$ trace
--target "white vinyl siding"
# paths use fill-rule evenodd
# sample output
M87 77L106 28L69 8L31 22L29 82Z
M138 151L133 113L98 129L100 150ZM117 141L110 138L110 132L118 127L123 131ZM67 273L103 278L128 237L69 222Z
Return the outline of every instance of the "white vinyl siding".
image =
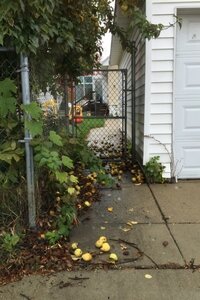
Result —
M174 59L174 51L176 26L162 31L160 37L149 42L147 42L147 53L146 58L149 59L148 66L148 79L146 76L146 81L149 79L148 89L145 102L149 106L145 111L148 115L145 116L145 135L151 136L153 137L145 137L145 143L143 161L144 165L152 156L160 156L160 160L166 167L164 175L167 178L171 177L170 163L171 161L171 150L173 147L173 97ZM147 6L147 18L153 23L161 23L165 25L173 24L175 21L174 15L177 8L185 8L200 7L200 1L172 0L151 0L151 4L146 0Z
M166 167L163 175L167 178L171 177L170 170L172 139L172 124L173 120L172 115L173 89L174 46L174 28L170 28L163 31L158 39L152 40L151 57L152 58L151 65L150 103L149 132L152 138L148 138L148 154L145 156L147 160L154 156L159 156L162 163ZM167 5L162 0L162 4L154 3L152 5L152 16L151 23L161 23L165 25L172 24L175 20L173 16L174 12L174 7L172 7L171 11L168 15L165 5ZM161 6L157 11L157 5ZM170 5L170 7L174 5Z
M174 79L176 74L174 70L176 63L174 58L176 54L176 32L178 24L162 31L159 38L143 41L137 31L133 32L133 39L136 43L137 48L135 72L136 86L135 94L136 98L136 114L135 118L136 138L136 149L144 165L152 156L160 156L160 161L165 167L164 177L169 178L174 175L171 171L171 158L173 151L174 130L173 126L174 122ZM159 23L168 26L176 21L175 14L181 10L185 9L188 11L198 7L200 11L200 0L146 0L146 15L148 20L155 24ZM113 47L113 61L117 60L118 67L127 69L128 75L128 89L131 89L131 54L124 52L122 53L118 51L118 56L115 55L116 48ZM128 95L128 118L127 122L128 130L128 136L131 137L132 120L131 97L131 93L129 90Z

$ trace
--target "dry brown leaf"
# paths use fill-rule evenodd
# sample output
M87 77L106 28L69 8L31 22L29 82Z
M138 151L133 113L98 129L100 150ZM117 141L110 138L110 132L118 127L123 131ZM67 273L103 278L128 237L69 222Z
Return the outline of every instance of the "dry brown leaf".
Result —
M71 257L73 261L77 261L81 259L81 257L76 257L75 255L71 255Z
M124 244L120 244L121 250L127 250L127 248Z
M113 212L113 207L109 207L106 209L110 212Z
M136 221L129 221L129 223L131 223L133 225L135 225L139 223Z
M120 228L125 232L127 232L131 230L133 228L128 228L124 227L126 228Z
M130 226L134 226L133 225L129 220L126 224Z

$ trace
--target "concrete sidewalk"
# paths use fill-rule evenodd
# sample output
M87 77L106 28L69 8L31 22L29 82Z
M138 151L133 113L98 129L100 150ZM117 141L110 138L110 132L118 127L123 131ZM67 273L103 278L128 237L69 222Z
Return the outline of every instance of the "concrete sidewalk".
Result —
M200 265L200 181L181 181L176 184L156 184L149 187L145 184L139 186L128 183L125 181L122 185L122 190L104 190L102 200L94 205L82 218L81 225L72 231L71 240L79 242L81 247L85 250L94 251L94 245L99 236L104 235L110 239L111 250L119 255L119 264L140 268L147 268L159 266L161 268L170 268L173 266L179 268L183 268L194 262L195 265ZM129 243L134 243L145 254L138 259L137 255L138 253L137 249L133 248ZM107 255L98 256L98 261L107 259ZM122 240L124 240L124 247L127 247L126 251L123 251ZM110 207L114 208L112 212L106 210ZM131 225L131 222L136 224Z
M0 287L0 299L68 299L95 299L153 300L193 300L200 299L200 274L198 268L200 260L200 181L181 181L176 184L150 185L150 189L146 184L134 185L124 180L121 190L112 190L106 189L102 191L102 200L94 204L80 219L80 226L74 228L71 234L71 242L78 242L82 250L94 252L95 256L91 263L85 265L77 263L77 272L68 272L46 277L36 276L25 278L20 282ZM102 235L106 236L111 246L111 252L115 252L119 258L119 262L114 266L114 270L110 270L106 267L102 268L98 265L101 263L106 266L109 254L100 254L95 247L95 241ZM112 211L107 210L112 207Z

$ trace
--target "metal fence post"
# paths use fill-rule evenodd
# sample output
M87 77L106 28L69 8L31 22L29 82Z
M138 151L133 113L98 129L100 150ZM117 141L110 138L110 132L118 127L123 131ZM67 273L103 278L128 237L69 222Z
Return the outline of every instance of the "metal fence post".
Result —
M25 135L24 140L25 144L26 160L26 170L27 186L28 208L29 227L32 228L36 227L36 207L35 196L34 175L33 153L33 152L32 148L30 144L31 138L30 132L25 128ZM28 57L22 54L21 55L20 59L21 65L21 71L22 91L22 95L23 103L24 105L29 104L30 104L30 93L29 76L28 61ZM29 116L25 114L25 118L29 118Z

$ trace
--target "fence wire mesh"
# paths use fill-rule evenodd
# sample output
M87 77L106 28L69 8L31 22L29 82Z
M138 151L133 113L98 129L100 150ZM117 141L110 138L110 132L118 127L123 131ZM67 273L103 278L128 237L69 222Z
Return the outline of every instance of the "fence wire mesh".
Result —
M2 51L0 47L0 80L2 80L6 78L8 78L16 80L18 77L19 63L19 58L14 51L6 51L6 49L2 49Z
M9 51L3 48L0 48L0 81L2 81L9 78L9 79L13 80L15 84L17 87L16 91L17 95L16 99L18 100L18 104L20 104L21 98L20 96L21 94L20 74L19 71L20 67L19 56L13 51ZM9 139L10 133L8 129L2 126L0 128L0 140L1 144L5 142ZM16 112L16 118L20 118L20 108L18 105L18 109ZM18 129L20 133L20 128L18 128ZM8 126L9 128L9 124L7 124Z
M2 92L1 99L1 108L4 107L9 110L9 115L0 119L0 151L1 155L0 164L0 209L1 211L0 226L5 225L9 220L10 224L20 218L24 220L27 212L26 197L26 186L22 171L25 167L25 163L21 162L20 169L16 170L13 161L17 160L18 155L23 150L23 146L17 140L23 139L24 133L23 125L21 121L22 115L20 108L20 104L22 103L21 91L20 68L20 62L19 55L17 55L15 51L3 48L0 48L0 79ZM16 87L16 97L13 97L8 92L9 88L11 85L10 78ZM16 98L17 101L16 110L13 111L12 104L12 99ZM15 179L18 177L19 180Z
M115 159L125 157L124 155L126 151L126 113L127 109L126 104L126 84L127 86L126 70L100 70L96 71L94 70L91 74L84 76L78 77L79 83L71 87L71 102L68 103L69 109L69 124L71 124L72 132L78 136L82 136L87 140L89 148L93 150L98 157L106 159Z

